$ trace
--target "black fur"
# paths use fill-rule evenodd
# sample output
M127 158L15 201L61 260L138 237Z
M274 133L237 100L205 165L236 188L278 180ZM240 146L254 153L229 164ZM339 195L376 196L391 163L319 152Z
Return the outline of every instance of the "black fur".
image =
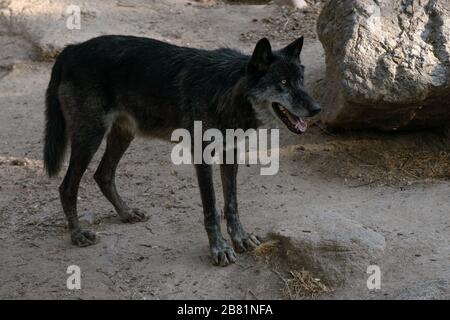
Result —
M46 120L44 154L44 163L45 169L50 177L55 176L60 170L62 162L64 158L67 141L65 133L66 130L65 123L58 97L58 90L61 79L61 69L64 59L64 53L61 53L58 60L57 60L52 69L52 73L50 82L46 92Z
M304 39L299 39L280 51L273 51L267 39L260 39L251 57L231 49L205 50L181 47L152 39L127 36L102 36L64 49L56 60L47 92L46 130L44 154L45 167L50 177L57 174L63 160L66 141L70 141L71 151L69 167L60 188L61 202L69 224L72 242L80 247L96 243L95 233L80 229L76 208L77 193L81 178L103 138L107 133L107 148L94 177L102 192L114 206L121 219L126 222L136 222L146 220L145 215L139 209L131 209L121 198L116 189L114 181L116 166L136 134L168 139L174 129L184 128L192 132L194 120L202 121L204 130L209 128L228 129L243 129L256 128L261 120L269 115L275 114L293 131L297 130L283 117L282 110L296 117L312 116L320 110L319 105L303 89L303 67L298 59ZM220 220L215 204L211 167L206 164L195 165L197 173L211 252L214 263L224 265L234 262L236 258L233 249L224 241L220 228ZM222 180L225 202L224 211L229 231L235 250L240 251L248 250L259 244L258 238L244 231L238 217L236 193L237 164L221 165Z

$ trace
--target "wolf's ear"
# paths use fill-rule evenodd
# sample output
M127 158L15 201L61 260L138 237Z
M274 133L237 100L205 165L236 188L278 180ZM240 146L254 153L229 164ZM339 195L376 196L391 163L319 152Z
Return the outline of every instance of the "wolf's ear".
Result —
M263 72L267 70L273 60L273 56L271 46L269 40L266 38L261 38L256 45L254 50L250 61L247 68L249 72Z
M301 53L304 41L304 37L302 36L281 50L282 53L286 56L292 59L299 60L300 58L300 53Z

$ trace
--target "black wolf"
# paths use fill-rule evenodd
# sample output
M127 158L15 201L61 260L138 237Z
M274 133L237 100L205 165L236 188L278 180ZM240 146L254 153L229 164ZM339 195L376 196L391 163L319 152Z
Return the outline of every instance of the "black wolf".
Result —
M303 84L304 67L300 61L300 54L303 44L303 36L279 51L272 51L269 41L264 38L258 42L251 57L231 49L204 50L177 46L148 38L110 35L98 37L79 44L67 46L59 55L53 67L50 81L46 94L46 123L44 157L45 168L49 176L55 176L60 171L67 143L71 146L70 160L66 175L59 189L63 209L68 222L72 243L78 246L87 246L96 243L95 233L80 228L77 212L77 196L80 180L103 138L107 137L106 150L94 176L102 192L115 208L122 221L132 223L146 220L145 214L140 210L130 208L117 193L115 182L115 172L119 161L133 139L137 135L169 139L173 129L183 128L192 132L194 121L202 121L203 129L216 128L220 130L240 128L244 130L257 127L262 119L269 115L278 118L294 133L303 133L307 127L303 117L313 116L320 111L319 105L305 90ZM196 169L203 206L205 228L208 235L211 253L214 264L225 265L236 261L235 251L225 241L220 230L220 217L216 208L211 165L197 163ZM245 231L239 219L236 195L237 164L222 164L221 169L227 228L235 250L240 252L252 249L260 243L257 237Z

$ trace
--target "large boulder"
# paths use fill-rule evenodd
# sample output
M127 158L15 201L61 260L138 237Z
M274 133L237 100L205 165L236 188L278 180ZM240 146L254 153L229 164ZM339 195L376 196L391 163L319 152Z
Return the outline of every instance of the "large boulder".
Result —
M448 124L450 119L450 0L400 0L396 1L380 0L342 0L329 2L324 6L318 21L318 34L326 53L326 78L320 88L321 100L324 108L323 121L329 128L376 128L386 130L442 126Z
M307 216L303 214L284 219L275 226L269 236L280 241L282 254L293 269L306 269L329 285L336 286L346 284L361 283L365 284L367 277L367 268L371 265L380 265L386 245L384 236L356 222L332 213L317 213Z

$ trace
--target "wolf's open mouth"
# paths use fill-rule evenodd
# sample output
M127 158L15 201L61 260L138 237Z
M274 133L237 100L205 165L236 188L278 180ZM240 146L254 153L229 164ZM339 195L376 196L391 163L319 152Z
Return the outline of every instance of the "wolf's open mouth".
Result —
M272 103L272 107L275 113L280 119L287 127L289 130L297 134L299 134L304 133L307 129L307 125L306 121L290 112L285 108L279 104L277 103Z

